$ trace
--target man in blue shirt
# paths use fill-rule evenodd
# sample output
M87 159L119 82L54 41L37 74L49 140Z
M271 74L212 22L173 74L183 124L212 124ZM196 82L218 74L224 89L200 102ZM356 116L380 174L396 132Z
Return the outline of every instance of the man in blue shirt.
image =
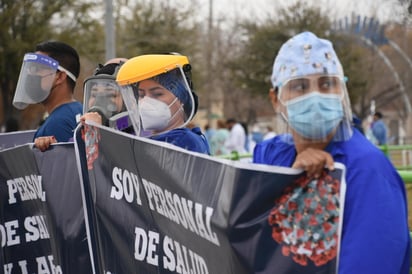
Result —
M373 122L371 126L371 131L377 142L377 145L386 145L387 141L387 128L383 120L382 119L383 116L382 113L378 112L376 112L373 117Z
M343 163L346 167L346 190L339 259L338 274L408 274L410 265L410 243L407 206L404 183L388 158L372 144L359 132L351 126L352 116L342 68L331 43L307 31L293 37L282 46L275 60L271 79L273 87L269 93L274 108L285 120L285 131L272 139L264 141L256 145L253 157L254 162L259 163L304 169L309 177L319 177L324 167L332 169L334 161Z
M74 99L73 94L77 78L79 74L80 68L79 56L75 49L65 43L54 41L47 41L37 45L34 53L27 53L24 57L23 63L19 78L13 103L14 106L19 109L24 109L30 104L34 104L41 103L46 109L48 116L42 125L39 127L34 136L34 140L35 146L44 151L51 143L69 141L73 136L73 132L82 113L82 104Z

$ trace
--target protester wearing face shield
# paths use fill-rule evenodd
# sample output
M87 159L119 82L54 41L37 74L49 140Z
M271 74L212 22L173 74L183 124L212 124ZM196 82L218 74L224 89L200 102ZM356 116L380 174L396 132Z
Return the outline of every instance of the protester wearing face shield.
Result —
M195 127L191 129L185 127L191 120L194 116L197 110L197 95L192 91L191 72L191 67L186 56L169 54L160 54L158 55L144 55L135 57L127 61L120 69L116 79L121 88L122 95L126 105L135 133L140 136L148 137L154 140L163 141L193 151L210 154L209 147L205 137L199 128Z
M123 109L123 102L117 83L110 79L103 77L93 77L93 79L86 80L91 82L85 82L85 94L89 95L89 97L86 97L87 108L86 112L98 112L102 117L106 121L102 123L108 126L108 119L114 115L120 113Z
M334 161L343 163L346 167L345 179L347 188L345 197L338 274L368 273L381 274L395 273L404 274L409 273L410 243L407 207L404 183L387 157L372 144L358 131L353 129L351 124L352 118L348 94L346 90L345 79L341 65L330 41L318 38L313 33L303 32L293 37L282 46L274 62L271 80L273 87L269 94L274 108L284 119L286 123L283 133L269 140L264 141L256 145L253 157L254 163L259 163L304 169L309 177L319 177L324 168L333 169Z
M132 126L129 118L120 92L120 88L116 81L116 75L121 65L128 60L125 58L112 58L103 65L99 65L94 74L94 75L86 79L84 83L84 111L83 109L84 114L80 119L83 124L86 119L119 130L130 133L132 133Z
M54 41L48 41L37 45L34 53L29 53L25 54L16 89L15 95L13 99L13 105L19 109L25 109L28 105L41 103L46 109L48 116L44 122L37 130L34 136L34 142L36 147L43 150L52 143L69 141L73 136L73 131L77 124L77 120L82 113L82 104L74 99L73 92L80 69L79 57L75 49L65 43Z

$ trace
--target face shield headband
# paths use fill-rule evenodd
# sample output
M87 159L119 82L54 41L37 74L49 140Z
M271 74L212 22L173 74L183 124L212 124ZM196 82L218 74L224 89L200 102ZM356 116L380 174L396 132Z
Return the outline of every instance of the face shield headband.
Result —
M24 57L22 66L20 72L15 94L13 101L14 106L19 109L24 109L30 104L35 104L43 102L49 95L53 85L55 77L57 71L63 71L74 81L76 81L76 77L69 71L59 65L58 61L46 55L31 53L27 53Z

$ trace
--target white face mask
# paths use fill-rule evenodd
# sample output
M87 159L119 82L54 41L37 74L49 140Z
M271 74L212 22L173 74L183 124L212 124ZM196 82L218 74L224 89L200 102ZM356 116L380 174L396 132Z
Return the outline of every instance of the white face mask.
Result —
M170 107L177 101L177 97L168 105L162 101L154 99L150 97L145 96L144 99L139 100L139 111L143 129L145 130L160 131L165 129L168 125L171 119L173 118L171 114Z

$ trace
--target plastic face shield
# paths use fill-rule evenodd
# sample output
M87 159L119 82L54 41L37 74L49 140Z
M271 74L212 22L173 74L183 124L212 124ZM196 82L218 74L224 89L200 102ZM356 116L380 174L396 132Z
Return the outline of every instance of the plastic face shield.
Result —
M142 77L136 82L121 86L121 92L136 134L140 136L146 137L166 132L176 128L184 127L194 117L194 98L181 66L179 66L167 72L155 75L151 74L146 74L147 77Z
M101 116L104 125L109 126L109 119L117 114L118 114L126 110L125 109L119 87L113 76L101 74L87 78L84 83L84 88L83 113L90 112L97 112Z
M279 92L278 97L280 101L283 105L287 105L290 102L298 97L303 96L310 93L310 92L317 91L324 94L334 94L340 97L343 97L343 89L342 85L341 80L338 76L328 75L321 75L317 76L313 76L294 78L289 80L283 85L279 88Z
M349 139L352 134L351 124L352 118L349 99L344 81L341 77L334 75L310 75L290 79L280 86L278 90L279 111L286 122L284 127L281 131L284 133L291 133L295 143L335 141L344 141Z
M59 66L58 62L52 58L44 55L33 53L27 53L24 57L13 101L14 106L19 109L24 109L30 104L36 104L42 102L49 96L55 77L54 77Z

